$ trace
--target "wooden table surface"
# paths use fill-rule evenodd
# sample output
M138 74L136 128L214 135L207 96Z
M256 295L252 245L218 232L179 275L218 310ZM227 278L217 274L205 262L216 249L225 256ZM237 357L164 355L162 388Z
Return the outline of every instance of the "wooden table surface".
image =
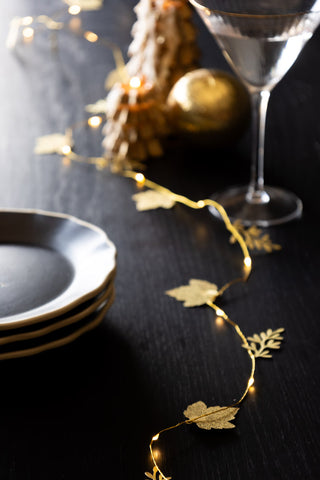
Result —
M221 285L239 273L243 261L238 249L230 244L223 226L206 211L194 212L182 206L138 213L131 197L137 191L133 181L87 165L73 164L67 168L56 155L36 156L33 151L36 138L49 133L63 132L66 127L87 117L83 107L105 96L104 79L114 66L111 52L100 46L90 44L65 32L58 32L58 51L51 52L49 33L39 31L31 45L19 44L14 53L4 47L10 20L15 16L52 14L61 7L61 1L14 0L0 4L0 107L0 202L3 207L36 208L75 215L104 229L118 249L116 300L100 327L68 346L33 357L1 362L0 367L0 480L64 480L99 479L140 480L152 467L148 447L151 437L160 430L183 420L183 412L189 404L201 400L208 405L228 405L241 395L249 375L250 361L238 338L228 325L217 326L211 308L184 309L181 304L163 293L167 290L187 283L190 278L200 278ZM269 255L255 255L253 272L248 284L235 286L226 295L222 305L247 336L271 328L285 327L285 343L272 359L257 362L254 393L248 396L236 418L236 428L229 431L203 431L194 426L186 426L163 435L159 443L158 458L164 472L175 480L240 480L248 479L287 480L320 478L318 401L320 397L319 378L319 263L320 95L320 36L317 32L295 65L272 93L268 118L266 156L266 181L287 188L298 194L304 201L304 214L301 220L268 231L275 242L282 245L282 250ZM193 199L206 198L219 187L248 180L249 134L240 143L218 150L197 142L187 146L180 138L169 141L164 157L150 162L146 174L151 179ZM130 28L135 19L134 0L106 0L102 11L81 13L84 27L115 41L126 52L131 39ZM196 17L203 67L228 68L214 42ZM84 129L76 134L77 149L85 155L101 155L101 134Z

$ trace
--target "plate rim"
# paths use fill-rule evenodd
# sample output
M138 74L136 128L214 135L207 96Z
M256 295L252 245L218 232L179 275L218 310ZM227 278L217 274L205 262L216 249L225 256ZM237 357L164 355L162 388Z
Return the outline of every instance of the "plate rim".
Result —
M18 314L8 316L0 317L0 331L3 329L10 328L9 326L13 325L17 328L26 324L22 322L35 323L49 319L67 312L75 307L99 294L107 285L116 270L117 261L117 250L114 243L109 238L103 229L87 221L81 219L73 215L41 209L27 208L0 208L0 215L3 213L13 213L39 216L41 215L46 217L67 220L96 232L101 235L103 240L113 254L113 268L107 275L102 284L88 292L82 295L65 305L57 308L53 308L52 311L35 314L31 313L39 307L30 310L30 316L22 319L17 318L21 314L27 315L28 311L21 312Z
M36 329L27 332L15 333L12 335L0 336L0 354L2 346L8 345L12 343L25 341L40 338L68 326L76 324L90 315L95 313L100 307L107 303L111 306L114 300L115 294L115 289L112 282L106 289L102 296L100 297L86 308L75 314L61 320L56 321L50 325L37 328L39 325L35 323Z
M73 333L59 339L40 345L39 346L21 350L17 350L10 352L0 353L0 361L20 358L32 356L37 354L63 346L68 344L80 337L80 336L96 327L101 323L110 307L108 303L107 303L94 319L87 324L74 331Z

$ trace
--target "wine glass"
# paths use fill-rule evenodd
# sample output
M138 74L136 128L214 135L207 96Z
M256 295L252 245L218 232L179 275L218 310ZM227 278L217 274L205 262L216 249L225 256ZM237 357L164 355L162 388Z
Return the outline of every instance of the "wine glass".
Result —
M245 225L258 225L264 227L284 223L302 215L302 202L296 195L284 189L264 185L264 144L266 115L270 92L286 73L295 61L306 42L311 38L320 21L320 0L189 0L215 38L228 62L247 88L251 97L253 134L252 150L251 179L249 185L233 187L216 194L212 198L224 207L231 220L239 219ZM217 210L212 207L211 212L218 216Z

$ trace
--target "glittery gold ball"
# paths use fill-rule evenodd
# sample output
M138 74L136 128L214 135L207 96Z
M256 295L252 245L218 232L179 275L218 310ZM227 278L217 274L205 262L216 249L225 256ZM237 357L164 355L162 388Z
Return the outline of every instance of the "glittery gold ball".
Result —
M238 139L247 127L250 119L250 101L248 92L242 84L233 76L225 72L216 70L199 69L188 73L178 80L169 94L167 102L170 117L173 125L177 130L191 134L210 134L210 140L215 144L220 146L227 142Z

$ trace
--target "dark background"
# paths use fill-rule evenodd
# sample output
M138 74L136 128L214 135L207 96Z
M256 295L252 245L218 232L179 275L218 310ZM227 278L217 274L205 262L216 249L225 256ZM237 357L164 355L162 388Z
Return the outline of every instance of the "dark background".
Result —
M71 345L35 357L1 362L0 367L0 479L7 480L143 479L143 471L152 471L148 447L151 437L161 429L183 420L183 411L189 404L201 400L210 405L227 405L241 396L250 372L250 362L237 337L229 326L216 326L213 312L209 308L187 309L163 292L187 283L190 278L201 278L221 285L241 272L242 259L237 247L230 246L224 228L205 211L194 212L180 205L168 211L137 212L131 197L136 191L134 182L87 165L64 166L57 156L35 156L33 150L36 137L62 131L70 125L86 118L84 106L105 96L104 79L114 66L111 52L64 32L58 32L58 52L52 54L48 32L38 33L31 45L19 44L13 54L4 47L10 19L15 16L52 14L64 5L59 1L16 0L0 4L0 107L0 200L3 207L38 208L75 215L103 228L118 249L117 297L103 324ZM285 327L284 347L271 360L258 360L254 393L250 394L237 415L236 428L230 431L202 431L193 426L183 427L162 436L159 445L159 461L164 472L175 480L316 479L320 476L319 459L319 266L320 90L320 35L319 31L308 44L296 64L275 89L271 97L268 118L266 154L266 181L293 190L303 199L305 211L302 220L269 230L272 239L283 246L282 252L255 256L253 273L247 285L237 285L224 296L223 307L247 335L271 328ZM218 151L195 141L191 146L176 138L169 140L165 156L150 163L146 173L148 177L196 200L207 197L218 187L248 180L249 134L237 144ZM85 27L113 40L126 52L131 39L130 30L135 18L132 0L106 0L102 11L81 13ZM211 37L196 16L203 66L227 69L225 62ZM84 130L75 134L77 151L85 155L101 155L101 134Z

